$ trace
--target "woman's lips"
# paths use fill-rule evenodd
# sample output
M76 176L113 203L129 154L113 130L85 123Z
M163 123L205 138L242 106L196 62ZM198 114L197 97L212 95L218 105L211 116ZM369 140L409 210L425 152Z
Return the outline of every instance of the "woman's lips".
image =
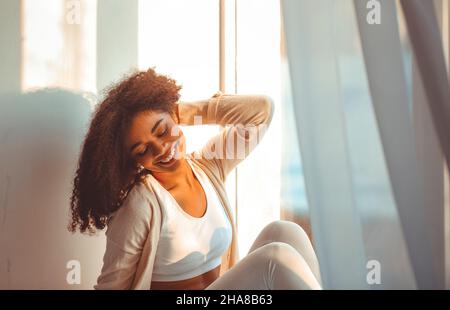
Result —
M179 143L179 139L172 147L168 156L167 156L161 160L156 163L162 164L166 164L172 161L173 158L174 160L176 149Z

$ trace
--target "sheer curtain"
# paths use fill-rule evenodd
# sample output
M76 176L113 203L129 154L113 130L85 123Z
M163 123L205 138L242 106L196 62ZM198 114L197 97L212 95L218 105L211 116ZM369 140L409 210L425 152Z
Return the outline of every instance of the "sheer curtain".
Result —
M442 79L444 75L425 75L416 66L408 43L399 39L406 33L396 1L372 1L282 0L287 51L296 125L304 169L307 197L311 215L311 224L323 276L325 288L368 288L372 289L407 288L444 288L444 204L443 161L437 140L425 140L427 133L434 133L432 118L427 116L426 101L418 94L423 81ZM367 3L379 3L380 24L369 24L367 16L374 8ZM432 45L436 50L442 47L439 35L427 33L433 39L423 46ZM440 54L435 54L441 57L437 71L446 69ZM411 17L421 26L425 19ZM408 27L410 37L417 34ZM424 152L425 147L432 147L429 153ZM426 186L430 181L435 187Z
M444 158L447 163L450 159L449 127L450 117L450 91L448 75L448 35L449 25L448 20L449 14L448 1L435 1L431 2L413 1L406 2L402 0L401 5L404 13L412 47L415 55L415 78L422 84L419 88L420 99L416 103L416 126L416 131L422 134L416 137L419 146L422 146L422 152L419 157L419 164L425 184L425 216L432 251L429 256L429 263L433 268L434 272L431 285L426 282L426 278L417 274L417 282L423 287L444 288L446 283L445 274L445 246L445 227L448 223L448 218L444 217L449 206L444 199L444 193L448 191L448 184L445 185L444 170L448 171L444 164ZM423 132L429 136L423 137ZM428 149L423 151L424 146Z
M357 214L350 164L349 148L345 131L345 121L341 103L341 91L339 81L338 61L334 48L334 35L333 30L336 25L332 1L283 1L283 13L287 52L289 64L295 117L306 185L306 193L310 210L312 230L323 276L324 288L359 288L365 286L365 260L360 219Z

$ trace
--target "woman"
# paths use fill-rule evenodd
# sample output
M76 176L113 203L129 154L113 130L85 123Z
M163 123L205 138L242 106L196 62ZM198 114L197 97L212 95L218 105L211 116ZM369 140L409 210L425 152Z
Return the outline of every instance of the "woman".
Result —
M225 191L225 180L230 171L250 153L262 137L272 118L273 106L269 98L262 96L217 94L209 99L195 102L178 102L180 87L171 79L150 69L129 76L110 89L102 103L97 107L83 146L75 179L71 204L72 220L69 230L93 233L106 227L107 243L101 273L97 280L96 289L320 289L320 275L316 256L304 231L294 223L282 221L273 222L263 229L251 248L247 256L238 262L237 245L234 223ZM185 138L179 125L200 124L232 125L224 129L200 150L189 154L185 154Z

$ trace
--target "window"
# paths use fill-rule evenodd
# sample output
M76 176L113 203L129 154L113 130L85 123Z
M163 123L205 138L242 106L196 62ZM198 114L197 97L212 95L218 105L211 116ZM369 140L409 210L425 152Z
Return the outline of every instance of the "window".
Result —
M174 0L139 0L138 4L137 65L139 69L154 67L156 71L170 76L182 84L181 99L185 101L208 98L220 89L228 93L265 94L272 98L276 106L271 128L256 150L228 178L227 189L231 203L236 213L241 252L245 253L259 232L268 222L280 218L280 211L285 218L296 220L306 210L306 201L301 177L302 172L295 138L281 141L281 129L289 133L294 133L292 120L281 121L281 117L289 116L289 108L282 99L281 79L282 61L280 52L281 40L280 4L278 0L198 0L194 1ZM104 32L98 32L97 1L46 0L42 1L23 0L23 66L22 89L29 90L45 87L59 87L71 90L97 92L98 75L96 65L98 36ZM218 132L219 126L209 126L184 127L188 143L187 152L200 148L210 137Z
M280 11L280 2L276 0L261 1L257 0L239 0L235 2L236 48L236 64L235 68L237 93L258 93L270 96L274 100L275 111L270 128L259 145L237 169L237 201L239 245L241 255L245 254L258 234L265 225L274 220L280 218L280 195L281 179L280 175L281 157L283 150L281 142L281 112L284 108L281 104L281 87L280 76L281 72L280 41L281 26Z
M22 89L27 90L45 87L59 87L67 89L96 92L96 77L95 73L96 67L96 1L84 0L75 1L65 0L46 0L40 1L22 0L23 22L23 42L22 51L23 62Z
M228 93L254 93L269 95L275 102L276 107L280 106L280 72L281 68L280 47L280 15L279 0L264 1L246 0L229 1L209 0L190 1L176 0L161 1L153 0L149 1L141 0L139 8L139 67L142 69L155 66L157 71L169 74L183 85L182 100L193 100L208 97L221 88ZM245 253L264 225L271 221L280 217L280 164L282 152L280 138L280 120L276 111L271 128L259 146L236 170L228 179L227 188L231 204L236 208L240 252ZM201 128L185 128L189 151L199 148L209 137L217 132L218 128L214 126L213 130Z

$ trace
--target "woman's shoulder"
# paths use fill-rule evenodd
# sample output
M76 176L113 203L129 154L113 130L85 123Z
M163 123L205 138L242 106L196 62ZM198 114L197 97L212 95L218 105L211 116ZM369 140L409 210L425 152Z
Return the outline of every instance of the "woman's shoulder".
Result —
M152 225L158 225L160 217L155 206L156 200L152 198L152 194L144 183L136 183L130 191L122 204L116 212L109 218L107 228L106 234L109 240L126 252L131 253L137 253L142 247L147 237L152 230Z
M145 180L136 183L130 190L120 207L112 214L111 218L121 218L122 220L131 221L140 220L144 219L149 221L152 215L153 211L153 206L156 202L154 195L150 187L146 184L147 180Z
M119 249L123 252L131 254L135 254L140 252L151 229L151 224L152 212L147 200L139 188L131 189L129 193L121 205L114 213L109 216L107 225L106 234L108 244L115 249Z

